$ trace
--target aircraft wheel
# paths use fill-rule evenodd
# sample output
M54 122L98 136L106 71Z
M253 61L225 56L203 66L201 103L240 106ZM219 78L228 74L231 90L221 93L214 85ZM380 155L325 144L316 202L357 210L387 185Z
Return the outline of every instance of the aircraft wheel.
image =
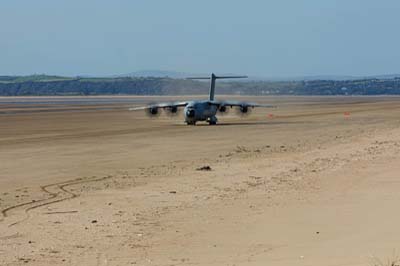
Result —
M209 125L216 125L218 120L216 116L212 116L214 117L210 117L208 121L209 123Z

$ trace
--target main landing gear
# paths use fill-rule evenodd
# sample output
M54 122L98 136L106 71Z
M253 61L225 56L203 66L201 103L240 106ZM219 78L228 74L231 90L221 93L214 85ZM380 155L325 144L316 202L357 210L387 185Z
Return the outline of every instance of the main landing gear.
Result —
M216 125L218 120L217 117L214 116L212 117L207 118L206 122L208 122L210 126L211 125ZM196 122L198 121L189 120L191 121L185 121L187 125L192 125L192 126L196 125Z
M211 125L216 125L218 120L216 116L212 116L214 117L211 117L207 120L210 126Z

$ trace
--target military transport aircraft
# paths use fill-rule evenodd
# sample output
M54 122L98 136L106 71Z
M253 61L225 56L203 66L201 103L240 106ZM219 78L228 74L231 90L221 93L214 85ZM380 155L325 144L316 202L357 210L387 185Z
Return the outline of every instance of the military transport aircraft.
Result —
M171 114L175 114L178 112L178 108L184 108L185 121L187 125L195 125L197 121L205 121L214 126L218 121L216 116L217 112L224 113L226 112L228 107L232 108L237 107L240 114L248 114L250 110L255 107L263 107L272 108L276 106L258 104L256 103L237 101L220 101L214 100L216 79L247 78L247 76L216 76L213 72L210 77L192 77L186 79L207 79L211 80L208 100L198 100L178 102L173 102L150 104L146 106L130 108L129 110L135 111L138 110L144 110L151 116L156 116L159 114L160 108Z

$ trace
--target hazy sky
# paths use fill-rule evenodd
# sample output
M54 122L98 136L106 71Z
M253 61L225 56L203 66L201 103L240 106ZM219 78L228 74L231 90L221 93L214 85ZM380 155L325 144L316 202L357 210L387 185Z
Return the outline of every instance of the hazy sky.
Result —
M111 75L149 69L172 70L195 73L222 72L274 77L282 76L327 75L364 75L400 73L400 1L394 0L255 0L112 0L0 0L0 75L42 73L68 75Z

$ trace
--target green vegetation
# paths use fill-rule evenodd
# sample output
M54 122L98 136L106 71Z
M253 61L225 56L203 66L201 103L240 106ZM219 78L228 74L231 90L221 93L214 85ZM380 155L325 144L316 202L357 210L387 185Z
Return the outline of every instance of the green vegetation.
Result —
M69 77L55 76L53 76L41 74L39 75L19 76L0 76L0 83L29 82L42 82L61 81L74 79Z
M0 76L0 96L38 95L111 95L115 94L126 95L160 95L207 94L209 85L208 82L202 82L193 80L147 77L119 77L115 78L93 77L70 77L39 75L33 75L29 76ZM394 95L400 95L400 78L394 78L392 79L377 79L343 80L344 81L330 80L294 81L259 81L237 82L219 82L217 88L219 94L260 95L381 95L385 94Z

